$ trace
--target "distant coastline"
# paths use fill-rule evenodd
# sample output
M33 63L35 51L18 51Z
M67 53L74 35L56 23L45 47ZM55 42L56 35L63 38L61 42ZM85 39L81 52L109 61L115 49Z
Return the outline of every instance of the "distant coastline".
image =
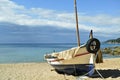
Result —
M103 49L102 50L103 53L105 54L116 55L120 55L120 46L115 46L113 47L106 47ZM109 44L120 44L120 38L116 38L118 39L111 39L104 42L104 43Z
M113 44L120 44L120 38L116 38L118 39L111 39L104 42L104 43Z

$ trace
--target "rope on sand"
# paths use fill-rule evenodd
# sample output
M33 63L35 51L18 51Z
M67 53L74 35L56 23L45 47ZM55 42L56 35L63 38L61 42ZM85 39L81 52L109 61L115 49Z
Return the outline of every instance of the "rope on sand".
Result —
M85 80L86 77L85 76L92 72L94 69L95 68L92 69L88 72L81 76L76 77L76 80ZM104 80L105 79L99 71L95 69L99 76ZM94 60L95 61L96 61L98 53L97 52Z

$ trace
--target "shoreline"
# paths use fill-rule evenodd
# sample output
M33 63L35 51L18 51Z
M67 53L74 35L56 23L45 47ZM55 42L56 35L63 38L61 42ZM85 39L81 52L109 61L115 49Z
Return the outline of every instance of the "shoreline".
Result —
M0 80L65 80L64 75L60 75L55 72L56 71L53 71L49 70L53 68L46 62L42 62L38 63L40 62L34 63L34 62L32 63L21 63L5 64L0 64ZM102 63L94 65L96 66L95 68L102 74L105 79L106 80L120 80L120 58L114 58L110 59L103 59L104 62ZM87 78L84 80L95 80L100 79L98 80L103 80L99 75L95 73L95 75ZM67 76L66 74L66 78L69 80L75 80L77 79L73 76Z

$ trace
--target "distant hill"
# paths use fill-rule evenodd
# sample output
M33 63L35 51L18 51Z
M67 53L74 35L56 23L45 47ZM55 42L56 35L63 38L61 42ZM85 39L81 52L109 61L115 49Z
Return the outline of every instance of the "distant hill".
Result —
M111 39L104 42L107 43L111 43L109 44L116 43L120 43L120 38L116 38L118 39Z

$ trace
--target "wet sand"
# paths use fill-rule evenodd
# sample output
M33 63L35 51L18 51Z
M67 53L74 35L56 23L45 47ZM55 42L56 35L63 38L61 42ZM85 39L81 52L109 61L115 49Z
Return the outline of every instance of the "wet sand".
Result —
M15 64L0 64L0 80L65 80L65 79L64 75L60 75L55 72L56 71L51 71L51 67L52 68L49 64L45 63L19 63ZM96 72L92 77L85 78L85 80L105 80L103 79L107 80L120 80L120 58L115 58L113 59L106 59L105 58L104 63L98 64L96 64L96 70L97 70L103 75L104 79L101 78ZM65 77L69 80L75 80L77 79L73 76L67 76Z

